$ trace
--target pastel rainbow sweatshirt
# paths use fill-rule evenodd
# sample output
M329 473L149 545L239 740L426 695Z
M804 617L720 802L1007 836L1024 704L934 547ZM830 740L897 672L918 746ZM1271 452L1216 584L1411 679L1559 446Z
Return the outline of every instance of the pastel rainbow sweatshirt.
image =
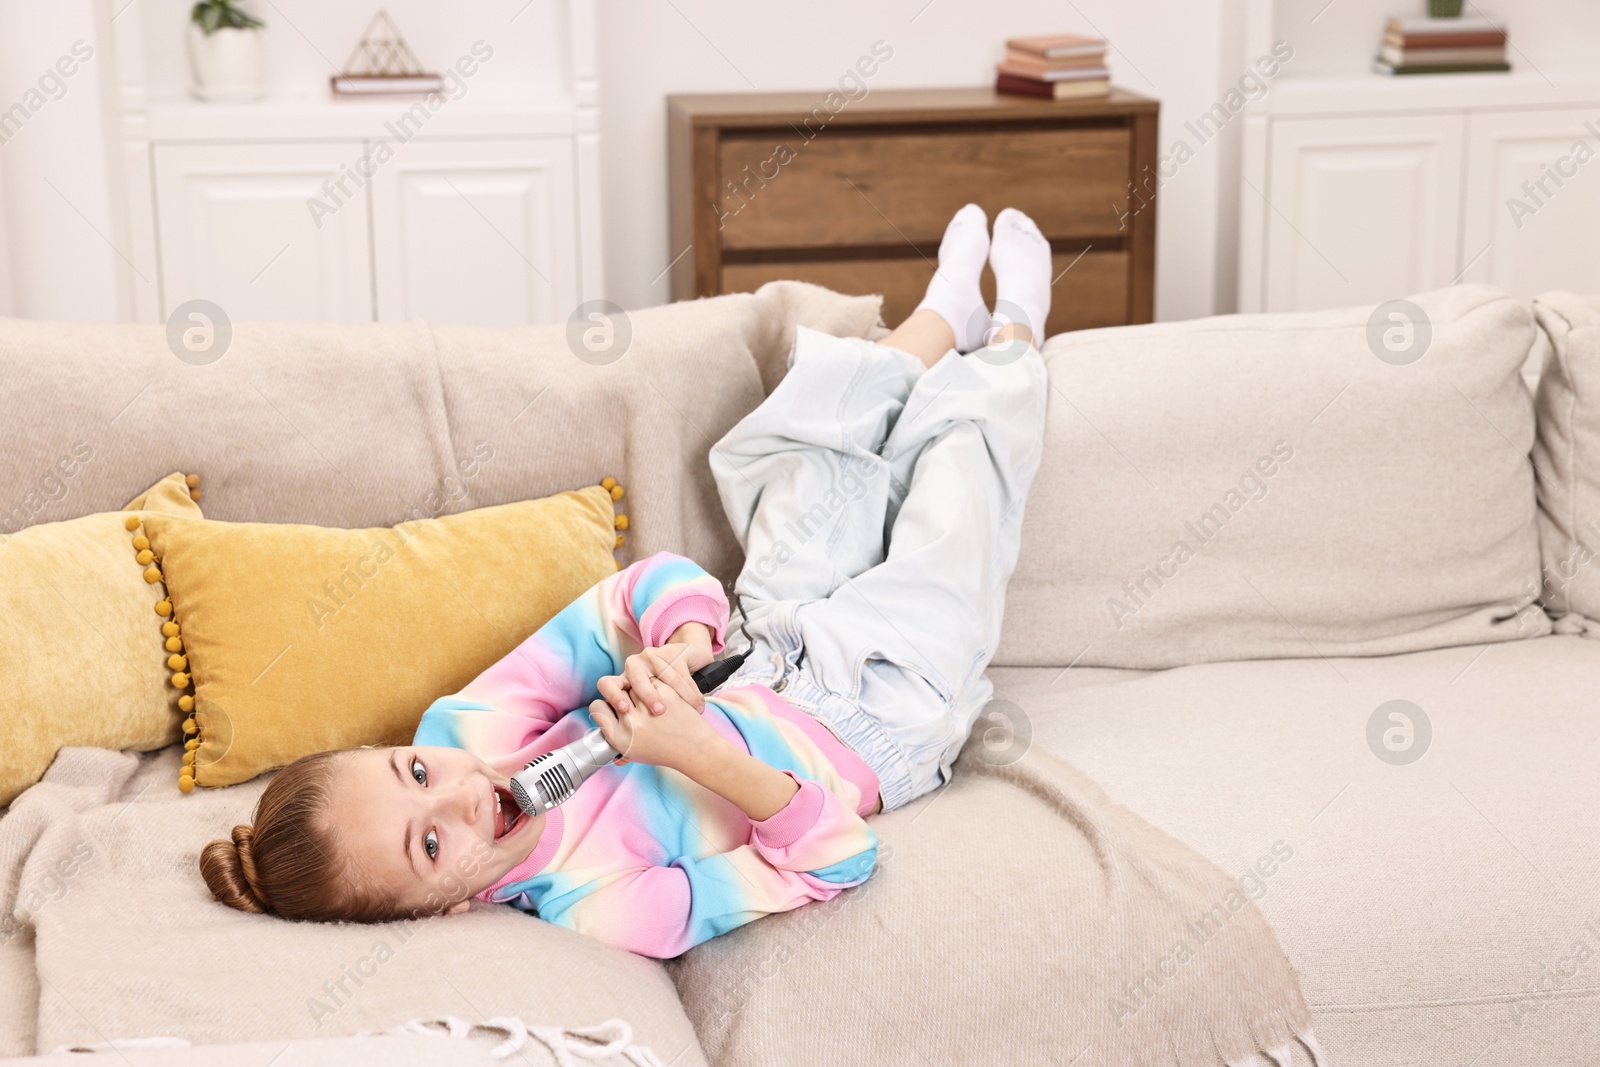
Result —
M793 778L800 787L786 807L766 820L752 821L741 809L674 770L638 763L604 766L565 803L551 812L534 852L478 899L510 903L549 921L642 955L666 958L762 916L828 898L867 879L875 866L877 841L863 817L877 801L879 782L871 768L827 728L762 685L723 689L706 700L704 716L728 741ZM629 654L662 644L684 622L701 622L713 630L713 650L720 653L730 613L719 583L687 558L660 552L599 582L458 693L435 701L421 717L414 744L465 748L508 775L596 726L588 710L601 677L620 673Z

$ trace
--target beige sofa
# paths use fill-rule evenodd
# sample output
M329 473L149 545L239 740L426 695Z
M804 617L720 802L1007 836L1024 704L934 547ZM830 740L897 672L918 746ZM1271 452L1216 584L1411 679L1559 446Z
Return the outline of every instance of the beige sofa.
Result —
M1600 750L1600 646L1575 608L1554 623L1541 608L1535 404L1518 371L1555 319L1590 322L1596 303L1560 293L1532 309L1479 286L1414 297L1431 321L1432 352L1403 366L1369 346L1371 308L1087 331L1050 340L1050 430L993 678L1017 759L1034 750L1069 761L1119 801L1237 877L1272 924L1298 975L1328 1062L1348 1065L1584 1064L1600 1061L1600 837L1589 830L1599 789L1587 754ZM566 1063L556 1047L593 1044L570 1031L616 1019L606 1063L1099 1062L1056 1030L1049 974L1007 974L1019 932L1072 926L1076 907L1011 866L941 848L941 822L984 795L957 783L875 822L894 856L855 896L761 921L665 965L610 951L502 908L476 909L453 927L309 928L218 912L192 871L197 846L247 813L263 782L180 797L175 748L148 755L74 749L0 821L0 866L21 932L0 944L0 1053L19 1056L123 1041L118 1062L298 1062L497 1062ZM358 525L394 523L441 486L457 453L492 439L496 455L444 511L532 497L622 471L634 520L629 556L670 547L731 578L739 561L703 464L706 447L782 376L786 341L799 322L842 334L873 334L877 301L782 284L749 296L636 314L624 374L574 359L528 362L561 331L397 326L240 326L232 354L206 368L174 360L156 328L0 323L0 390L8 415L0 485L17 485L85 435L98 454L44 520L113 508L173 469L202 473L208 518ZM1372 730L1376 710L1397 699L1422 709L1432 727L1421 759L1399 763ZM449 1042L421 1032L444 1017L502 1023ZM82 839L107 861L63 878L49 872ZM1221 500L1226 521L1201 546L1184 525ZM938 900L950 928L917 929L916 902ZM1027 833L996 825L997 847L1024 853ZM1105 998L1144 997L1136 967ZM1261 460L1290 437L1293 459Z

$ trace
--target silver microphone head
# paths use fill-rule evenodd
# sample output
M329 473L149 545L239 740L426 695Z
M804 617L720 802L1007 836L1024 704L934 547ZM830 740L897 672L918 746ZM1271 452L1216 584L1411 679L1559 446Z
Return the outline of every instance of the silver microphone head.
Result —
M545 813L569 799L580 785L619 754L606 740L598 728L568 744L537 757L511 778L511 790L515 800L526 814L536 816Z

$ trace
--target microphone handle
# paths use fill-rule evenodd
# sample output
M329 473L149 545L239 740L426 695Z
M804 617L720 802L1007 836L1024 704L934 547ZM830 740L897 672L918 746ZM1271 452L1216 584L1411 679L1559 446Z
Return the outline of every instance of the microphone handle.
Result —
M617 758L620 754L597 727L573 742L537 757L512 778L511 790L518 805L529 815L536 816L550 810L569 799L580 785L603 766ZM712 663L692 674L692 679L703 694L712 692L726 682L750 655L747 650Z

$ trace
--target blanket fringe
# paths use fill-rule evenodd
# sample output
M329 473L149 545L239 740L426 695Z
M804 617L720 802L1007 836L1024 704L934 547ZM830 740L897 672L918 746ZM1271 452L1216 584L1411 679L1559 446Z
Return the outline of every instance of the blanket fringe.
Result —
M381 1033L398 1036L419 1035L444 1038L467 1039L475 1029L493 1030L505 1033L505 1040L490 1051L493 1058L504 1059L521 1051L531 1035L549 1049L559 1067L580 1067L579 1060L594 1062L620 1055L639 1067L667 1067L650 1047L634 1044L631 1026L621 1019L613 1018L589 1027L529 1026L516 1016L493 1017L477 1024L451 1015L425 1019L414 1019ZM93 1044L72 1044L59 1046L50 1053L162 1050L191 1047L191 1042L179 1037L155 1036L121 1039Z
M473 1023L454 1016L442 1016L429 1019L415 1019L385 1032L392 1034L414 1034L465 1039L476 1029L498 1030L506 1034L506 1039L490 1052L496 1059L503 1059L521 1051L530 1035L549 1048L559 1067L579 1067L578 1060L596 1061L621 1055L639 1067L667 1067L651 1048L634 1044L631 1026L621 1019L613 1018L590 1027L570 1028L550 1026L529 1026L516 1016L502 1016L490 1018L481 1023Z
M65 1053L84 1053L165 1050L190 1047L191 1042L182 1038L166 1036L151 1036L153 1037L126 1038L91 1044L69 1044L58 1046L50 1051L50 1055Z
M1227 1067L1300 1067L1308 1063L1312 1067L1329 1067L1328 1058L1311 1029L1295 1031L1295 1039L1269 1050L1253 1053L1241 1059L1228 1061Z

